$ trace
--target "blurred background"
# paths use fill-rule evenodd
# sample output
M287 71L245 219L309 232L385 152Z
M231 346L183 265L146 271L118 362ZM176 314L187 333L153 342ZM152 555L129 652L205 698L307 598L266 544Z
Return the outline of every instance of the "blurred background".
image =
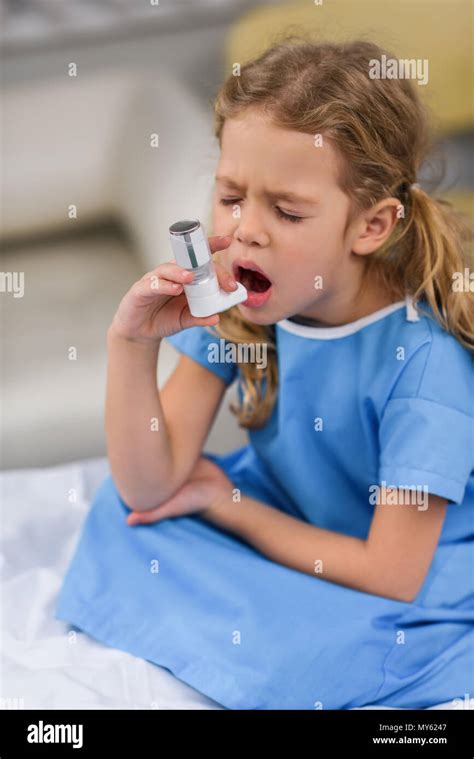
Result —
M212 131L212 99L233 65L261 52L285 29L323 39L368 38L386 47L398 58L426 58L429 62L429 83L419 91L430 107L440 150L423 170L422 183L429 190L444 169L444 176L437 194L449 199L465 214L474 219L473 196L472 4L463 0L392 0L377 2L295 0L291 2L234 0L12 0L2 0L1 177L0 272L25 276L22 297L4 284L0 294L2 410L1 468L38 467L106 455L104 416L106 369L106 330L123 295L140 276L171 257L167 233L170 224L183 217L200 217L211 235L210 212L213 173L219 152ZM206 447L223 453L247 441L227 407L236 388L230 388ZM179 355L169 344L162 344L157 376L160 387L174 367ZM151 145L151 135L158 135L158 145Z

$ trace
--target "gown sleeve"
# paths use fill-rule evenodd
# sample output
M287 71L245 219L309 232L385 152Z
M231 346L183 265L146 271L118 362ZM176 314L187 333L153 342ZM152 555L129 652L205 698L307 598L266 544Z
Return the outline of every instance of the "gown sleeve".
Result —
M417 349L401 372L382 413L379 425L379 482L389 487L418 488L445 498L450 502L461 504L469 478L474 475L474 355L465 348L451 335L441 330L432 332L432 339Z
M198 363L221 378L226 386L230 386L237 377L238 373L238 365L232 354L232 344L213 332L210 328L197 326L187 328L165 339L180 352L193 359Z

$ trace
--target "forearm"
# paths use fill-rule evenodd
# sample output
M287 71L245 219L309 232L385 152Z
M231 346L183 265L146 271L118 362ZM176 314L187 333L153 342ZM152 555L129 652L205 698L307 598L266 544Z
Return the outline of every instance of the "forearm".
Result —
M237 535L273 561L311 575L365 592L377 593L383 595L383 586L372 576L370 560L365 540L322 529L287 514L250 497L243 495L238 503L217 503L203 514L205 519L228 531Z
M159 344L146 345L130 341L117 335L111 326L107 333L108 358L105 421L108 456L113 478L123 500L136 511L150 508L169 498L174 490L171 442L160 402L156 374Z

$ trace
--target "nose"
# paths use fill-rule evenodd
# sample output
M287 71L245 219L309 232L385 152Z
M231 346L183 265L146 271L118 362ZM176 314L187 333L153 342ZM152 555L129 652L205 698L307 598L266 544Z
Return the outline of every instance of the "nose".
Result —
M234 238L247 247L254 246L264 247L269 244L269 237L257 215L250 216L248 213L241 213L241 214L234 232Z

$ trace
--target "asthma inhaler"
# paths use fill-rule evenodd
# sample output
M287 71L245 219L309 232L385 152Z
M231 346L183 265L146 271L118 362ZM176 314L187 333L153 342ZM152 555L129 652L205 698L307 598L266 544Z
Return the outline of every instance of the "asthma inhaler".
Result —
M228 292L220 289L207 238L199 219L177 221L169 227L169 235L174 256L178 265L190 271L195 275L191 283L183 285L191 314L196 317L206 317L226 310L237 304L246 300L248 296L246 288L240 283L235 291Z

